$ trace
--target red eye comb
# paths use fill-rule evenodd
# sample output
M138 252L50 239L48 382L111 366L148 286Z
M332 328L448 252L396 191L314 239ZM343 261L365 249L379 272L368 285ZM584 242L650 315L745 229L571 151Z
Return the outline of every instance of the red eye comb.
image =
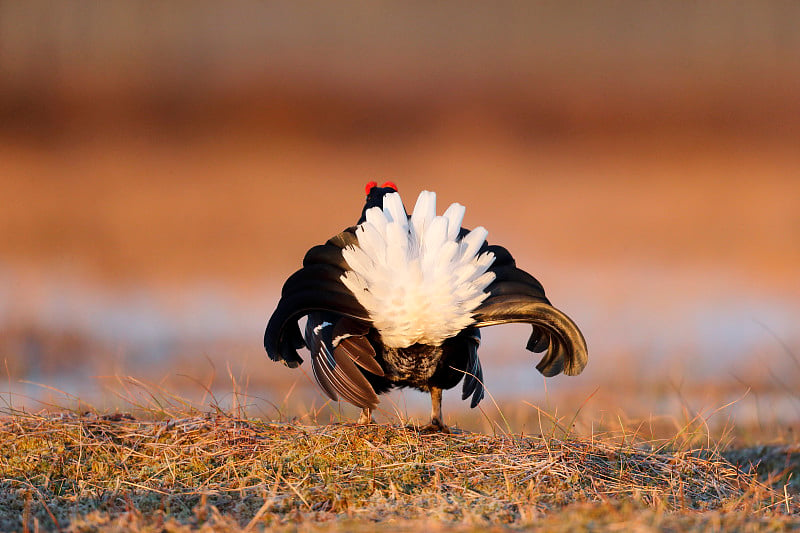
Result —
M369 195L370 191L372 188L377 186L377 182L373 181L371 181L367 183L365 187L365 194Z
M387 188L388 187L393 189L396 191L398 190L396 184L390 181L386 181L382 186L383 188Z

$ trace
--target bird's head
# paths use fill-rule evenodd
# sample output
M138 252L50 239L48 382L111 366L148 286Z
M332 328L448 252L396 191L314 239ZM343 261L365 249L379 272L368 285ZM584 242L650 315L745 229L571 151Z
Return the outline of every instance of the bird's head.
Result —
M366 211L373 207L383 208L383 199L386 194L397 192L397 187L393 182L389 181L385 182L382 186L378 186L377 182L373 181L369 181L365 187L366 199L364 207L360 218L358 224L363 223L366 219Z

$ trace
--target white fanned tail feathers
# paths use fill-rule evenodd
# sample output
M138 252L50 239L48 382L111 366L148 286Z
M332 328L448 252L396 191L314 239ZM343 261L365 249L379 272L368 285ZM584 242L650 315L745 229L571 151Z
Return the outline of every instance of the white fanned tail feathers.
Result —
M488 295L485 290L495 277L494 272L486 272L495 259L492 253L477 254L488 233L482 226L476 228L459 240L459 233L466 208L454 202L441 217L436 215L436 196L434 192L424 191L418 197L412 216L408 219L398 192L384 195L383 208L373 207L366 212L366 221L357 228L358 245L345 248L342 255L351 269L341 276L342 281L369 313L375 327L380 333L383 341L388 347L403 348L415 343L439 345L446 339L454 336L473 322L473 312Z

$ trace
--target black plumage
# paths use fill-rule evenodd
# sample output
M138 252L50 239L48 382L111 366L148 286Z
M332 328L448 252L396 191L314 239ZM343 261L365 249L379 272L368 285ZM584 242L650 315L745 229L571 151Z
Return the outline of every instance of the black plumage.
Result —
M441 414L441 391L462 384L462 399L470 399L471 408L477 406L484 396L483 374L478 353L480 342L479 328L512 322L530 323L532 330L526 348L534 353L544 353L536 368L545 376L580 374L588 361L586 343L579 329L569 317L551 305L541 284L530 274L518 268L512 255L504 247L482 243L479 253L492 252L495 260L488 269L495 277L485 290L488 295L474 310L472 323L439 345L414 344L399 348L387 346L374 326L370 314L340 279L350 269L342 253L344 248L358 244L357 226L365 221L367 209L381 206L385 195L397 191L391 182L379 187L372 181L367 187L367 198L358 223L308 251L303 260L303 267L288 278L284 285L277 307L269 320L264 337L264 345L270 358L296 368L303 360L297 350L306 346L310 352L314 376L321 389L333 400L343 399L363 409L359 422L368 422L381 394L395 387L411 387L432 393L432 414L429 429L446 430ZM303 316L307 317L305 332L301 333L298 322ZM461 227L458 238L462 239L469 231Z

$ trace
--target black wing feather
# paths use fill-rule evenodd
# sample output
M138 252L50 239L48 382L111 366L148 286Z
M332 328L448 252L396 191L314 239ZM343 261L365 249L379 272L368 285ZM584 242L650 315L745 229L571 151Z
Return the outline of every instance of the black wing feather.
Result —
M333 330L333 344L337 350L340 350L348 355L357 365L373 374L380 376L384 376L384 371L376 359L376 350L367 338L371 328L370 324L354 320L347 317L341 317L336 323Z
M376 360L376 353L374 348L364 336L355 336L342 339L335 349L343 354L349 356L352 361L362 368L378 376L384 376L384 371Z
M297 320L303 316L315 311L326 311L367 321L369 317L368 313L352 294L347 295L339 292L333 284L329 286L323 285L316 289L293 293L282 297L266 328L264 340L265 348L270 358L276 361L284 361L290 366L296 366L303 361L292 342L297 339Z
M317 382L330 399L338 401L338 394L332 380L329 376L324 362L330 355L330 351L327 347L324 339L323 332L319 329L324 322L324 316L320 313L316 313L308 316L305 336L308 347L312 355L311 360L313 374Z
M302 268L290 276L284 284L278 304L267 325L264 338L265 347L270 358L277 361L281 360L290 367L297 367L303 360L297 350L305 345L311 352L312 368L316 381L327 395L334 400L341 398L359 407L376 407L378 402L378 396L358 366L378 375L384 374L375 358L375 351L364 336L369 330L371 322L368 313L341 281L341 277L348 267L342 255L342 248L358 242L353 228L349 228L325 243L311 248L305 255ZM304 338L301 333L297 321L304 315L308 316ZM334 347L334 333L343 337Z
M480 343L480 331L476 328L470 328L467 340L467 345L468 355L466 373L464 377L462 392L462 401L472 396L470 407L473 408L477 406L484 397L483 372L478 354L478 350Z
M377 395L363 374L356 366L353 360L345 351L333 346L333 331L339 318L336 314L315 312L309 314L306 329L306 342L311 350L312 366L316 380L321 387L331 399L338 400L340 396L347 401L359 407L376 407L378 403Z
M358 242L352 227L328 240L325 244L314 247L307 252L303 262L304 266L289 277L282 288L281 297L276 308L268 322L264 337L264 346L270 358L276 361L282 361L290 367L297 367L303 360L297 350L305 345L297 322L301 317L315 311L328 312L369 323L369 314L340 280L347 266L342 256L342 247Z

